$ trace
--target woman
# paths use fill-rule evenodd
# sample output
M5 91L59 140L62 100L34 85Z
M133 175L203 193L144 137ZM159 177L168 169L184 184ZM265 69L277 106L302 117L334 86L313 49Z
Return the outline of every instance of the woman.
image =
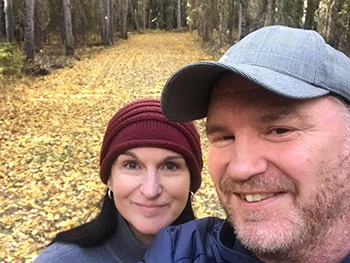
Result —
M109 262L134 262L141 260L150 243L161 228L171 225L177 225L195 219L191 204L191 194L197 191L201 183L202 158L199 135L193 123L173 123L167 120L161 112L159 100L149 99L132 102L118 111L109 122L103 141L100 156L100 177L103 183L107 185L107 189L99 215L91 221L73 229L58 234L51 243L38 257L33 263L94 262L104 263Z

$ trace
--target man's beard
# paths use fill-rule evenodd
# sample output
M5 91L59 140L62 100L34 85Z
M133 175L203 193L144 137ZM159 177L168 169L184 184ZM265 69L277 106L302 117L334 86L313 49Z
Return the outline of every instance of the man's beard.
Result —
M284 260L301 257L308 254L315 249L319 248L320 244L331 241L329 235L333 226L337 225L340 220L350 220L343 217L349 217L350 203L350 198L349 153L342 152L337 159L326 163L321 163L317 174L318 181L315 183L318 187L309 199L310 201L302 203L300 199L300 189L297 183L292 179L284 174L277 177L270 177L267 175L261 175L253 176L245 181L235 181L228 177L224 177L219 187L220 191L218 191L221 203L226 213L229 220L233 226L238 237L245 247L261 259L270 260L274 262L281 262ZM222 200L229 200L230 195L238 189L247 191L251 190L268 189L280 190L280 192L285 192L292 197L293 203L290 209L281 210L278 206L273 213L264 210L258 211L246 211L238 212L230 205L229 201L225 202Z

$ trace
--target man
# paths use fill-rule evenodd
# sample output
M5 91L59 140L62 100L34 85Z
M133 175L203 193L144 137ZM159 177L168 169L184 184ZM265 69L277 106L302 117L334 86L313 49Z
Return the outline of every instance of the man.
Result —
M350 58L326 44L317 32L272 25L253 32L228 50L218 62L201 62L188 65L176 72L166 83L162 96L162 110L170 120L183 122L206 117L206 130L209 142L208 157L209 172L215 184L221 203L227 214L227 221L214 218L207 218L162 230L156 238L145 257L145 262L240 262L346 263L350 262L350 113L348 105L350 98Z

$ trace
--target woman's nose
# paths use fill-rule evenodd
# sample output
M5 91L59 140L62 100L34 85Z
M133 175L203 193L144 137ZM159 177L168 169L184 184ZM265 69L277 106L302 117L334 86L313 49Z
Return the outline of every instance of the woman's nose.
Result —
M143 180L141 183L140 190L143 195L148 198L151 199L155 198L161 194L162 192L161 180L159 175L156 169L147 169L145 173L145 176L141 179Z

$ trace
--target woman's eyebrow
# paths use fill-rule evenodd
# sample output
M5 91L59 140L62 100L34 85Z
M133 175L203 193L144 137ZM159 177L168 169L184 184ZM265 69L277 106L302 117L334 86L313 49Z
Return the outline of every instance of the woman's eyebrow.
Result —
M134 153L130 151L126 151L126 152L120 154L120 155L124 155L132 157L137 159L137 155Z
M186 159L181 155L171 155L166 157L165 156L164 161L167 161L177 159Z

